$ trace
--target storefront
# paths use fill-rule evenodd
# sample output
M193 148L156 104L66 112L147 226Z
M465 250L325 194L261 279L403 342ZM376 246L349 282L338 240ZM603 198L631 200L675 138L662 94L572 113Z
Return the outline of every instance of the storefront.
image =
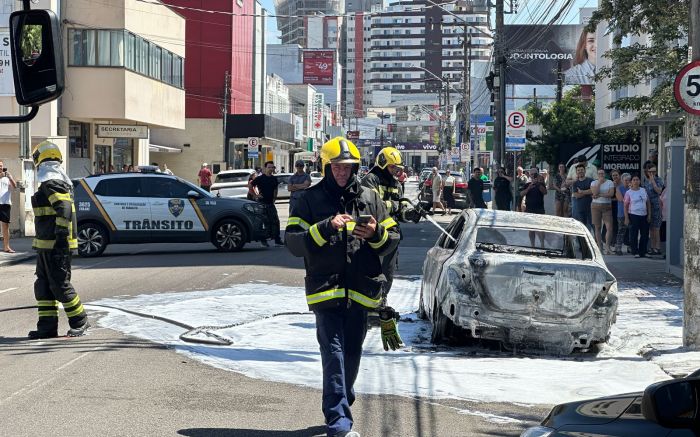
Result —
M139 161L140 153L140 142L149 140L149 126L137 125L121 125L105 123L92 123L70 120L68 124L69 173L70 177L82 177L89 174L115 172L119 172L132 166L147 163L149 156L141 156L143 162Z
M236 169L262 167L266 161L273 161L280 172L283 166L286 172L291 168L289 156L291 151L296 150L294 140L294 126L281 120L262 114L232 114L227 116L226 141L227 146L224 151L228 168ZM249 138L256 138L254 142L250 142Z

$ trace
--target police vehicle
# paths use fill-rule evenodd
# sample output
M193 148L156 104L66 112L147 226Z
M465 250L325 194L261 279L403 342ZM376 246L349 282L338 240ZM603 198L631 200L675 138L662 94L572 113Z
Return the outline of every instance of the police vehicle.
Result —
M96 175L73 181L78 225L78 253L85 257L100 256L108 244L161 243L187 243L210 242L221 251L239 251L248 242L271 238L271 226L267 213L267 206L243 199L219 198L178 177L142 169L142 173L120 173Z

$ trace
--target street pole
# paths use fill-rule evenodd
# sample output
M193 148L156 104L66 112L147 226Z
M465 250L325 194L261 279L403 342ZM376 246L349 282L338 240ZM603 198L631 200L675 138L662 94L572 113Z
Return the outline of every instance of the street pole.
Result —
M451 149L451 120L450 97L450 89L449 78L443 78L443 83L445 86L446 98L445 113L446 117L445 136L445 143L446 149Z
M684 246L685 257L684 264L684 306L683 329L683 346L700 349L700 271L697 267L700 263L700 116L686 114L686 149L685 154L686 178ZM700 0L691 0L690 9L689 44L692 48L692 60L700 60Z
M20 157L20 158L25 159L31 159L31 147L30 126L29 122L23 122L25 123L20 123L19 128ZM19 105L19 116L27 115L30 109L26 106Z
M465 63L464 84L463 109L465 128L463 134L463 141L468 145L470 153L469 158L469 165L470 171L474 166L476 150L475 146L472 150L471 133L471 60L471 38L469 34L467 25L465 23L464 28L464 45Z
M229 169L229 145L227 139L227 119L229 103L230 77L228 70L227 72L226 70L225 75L224 102L222 114L223 118L223 151L224 155L225 169Z
M494 126L494 160L496 164L500 166L505 159L505 69L504 24L504 0L496 0L496 24L495 47L494 46L498 83L498 91L495 96L496 120Z

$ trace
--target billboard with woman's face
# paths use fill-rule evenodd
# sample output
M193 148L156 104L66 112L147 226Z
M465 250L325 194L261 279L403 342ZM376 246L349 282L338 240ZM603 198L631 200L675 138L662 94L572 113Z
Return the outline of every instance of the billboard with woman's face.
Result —
M595 33L586 32L584 25L506 25L504 30L506 54L508 59L507 84L546 85L555 85L557 81L557 75L560 70L565 84L576 85L594 85L593 77L595 73L596 51L596 42Z

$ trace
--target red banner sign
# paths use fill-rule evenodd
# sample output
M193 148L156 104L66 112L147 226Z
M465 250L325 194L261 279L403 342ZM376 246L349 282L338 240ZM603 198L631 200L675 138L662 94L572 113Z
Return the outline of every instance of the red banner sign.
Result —
M305 50L303 62L303 83L313 85L332 85L334 77L334 51L330 50Z

